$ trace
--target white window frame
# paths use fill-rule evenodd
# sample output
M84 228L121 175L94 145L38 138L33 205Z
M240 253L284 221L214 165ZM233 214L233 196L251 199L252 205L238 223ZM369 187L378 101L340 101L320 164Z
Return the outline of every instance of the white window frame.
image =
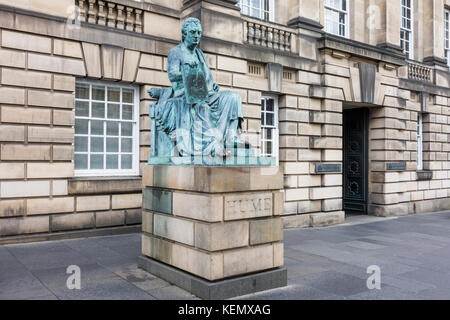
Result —
M261 121L260 148L262 157L274 157L278 165L279 155L279 132L278 109L278 96L275 95L263 94L261 98L261 118L265 117L267 113L272 113L271 111L266 111L264 107L266 100L271 99L274 101L274 112L273 110L274 120L274 125L272 126L263 125L262 118ZM265 149L264 144L267 140L272 142L272 153L268 154ZM263 132L264 129L272 129L272 139L265 139Z
M445 31L444 40L444 47L447 63L450 67L450 9L447 9L447 7L444 11L444 33Z
M274 22L275 20L275 9L274 0L257 0L258 2L258 6L256 7L252 6L252 0L239 0L238 4L237 4L241 9L241 13L245 15L249 16L266 21ZM253 9L259 10L261 14L257 15L253 15L252 12ZM269 6L269 8L265 8L265 3L267 2ZM265 16L266 14L267 13L268 13L269 17L268 21Z
M423 113L418 112L417 129L417 170L423 170Z
M409 34L409 47L407 51L406 48L403 48L404 53L408 53L409 51L409 54L407 54L407 59L409 59L413 60L414 58L414 0L409 0L410 2L411 6L409 7L403 4L405 2L406 5L407 0L398 0L401 2L400 5L401 9L400 18L400 35L401 47L404 42L405 41L403 35L405 34ZM407 17L403 15L404 9L406 10L410 10L411 14L410 22L411 26L410 28L406 28L408 27L403 24L404 19L408 20L408 18Z
M346 10L342 10L342 1L345 1L343 0L339 0L339 4L340 4L339 8L337 8L328 4L327 5L327 0L325 0L324 3L324 10L325 30L326 32L332 34L346 38L349 38L350 34L350 0L345 0L346 2ZM345 34L343 35L339 34L339 30L338 33L334 33L328 26L327 20L328 21L332 19L328 19L328 13L331 11L339 14L344 14L345 18L345 25L344 23L345 29L344 27ZM340 24L339 20L337 24Z
M90 113L89 117L83 117L75 116L75 119L82 119L110 121L105 118L104 119L91 117L92 103L93 102L91 94L92 90L92 85L104 85L105 87L124 88L134 90L133 113L133 119L126 122L133 122L132 165L132 169L74 169L74 177L88 177L97 176L101 177L118 176L138 176L140 171L139 166L139 153L140 155L139 141L139 88L136 86L125 84L119 84L105 81L91 80L78 80L77 78L76 83L85 84L90 85L89 89L90 95L89 100L76 98L74 100L89 101L89 107ZM104 126L104 152L106 155L106 126ZM121 135L119 130L119 150L118 155L119 167L120 165L120 139ZM105 114L107 111L107 90L105 90ZM121 92L120 113L122 115L122 90ZM90 138L88 140L88 149L87 154L90 155ZM74 148L74 158L72 162L75 163L75 144L73 144ZM90 156L88 158L88 167L90 164ZM122 121L121 119L111 121ZM104 164L106 167L106 160L104 160ZM87 137L91 136L90 131ZM90 130L90 124L87 129Z

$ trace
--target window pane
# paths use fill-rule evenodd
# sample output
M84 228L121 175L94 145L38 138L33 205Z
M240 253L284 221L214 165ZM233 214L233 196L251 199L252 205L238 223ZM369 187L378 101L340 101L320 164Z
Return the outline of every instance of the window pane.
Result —
M92 120L91 123L91 134L94 135L104 135L104 130L103 126L104 122L102 121Z
M132 156L130 155L121 155L121 169L132 169Z
M268 111L272 111L273 113L274 109L274 100L272 99L267 99L266 102L267 100L266 105L266 110Z
M118 104L108 104L107 118L112 119L120 119L120 105Z
M93 102L92 105L92 117L99 118L105 118L105 104L103 103Z
M132 120L133 116L132 109L133 109L132 105L123 105L122 108L122 119L125 120Z
M85 137L75 136L75 152L87 152L88 150L88 137Z
M133 103L134 95L134 90L128 89L123 89L122 97L123 101L121 102L126 103Z
M132 136L132 123L121 123L121 136Z
M270 129L267 129L267 135L266 139L271 140L272 140L273 136L272 138L272 131L274 130Z
M121 152L126 152L131 153L132 151L132 139L126 138L122 138L121 141Z
M119 150L119 139L117 138L107 138L106 145L106 151L109 152L118 152Z
M108 101L113 102L120 102L120 88L108 87Z
M92 88L92 98L93 100L97 100L104 101L105 99L105 87L103 86L93 85Z
M119 134L119 122L108 121L107 124L107 135L110 136L118 136Z
M106 169L118 169L118 155L107 155L106 158Z
M104 156L102 155L91 155L90 164L90 169L102 169L104 168L103 165Z
M91 140L91 152L103 152L104 150L104 138L102 137L92 137Z
M269 126L274 126L274 114L272 113L267 113L266 116L266 125Z
M78 83L76 84L75 97L75 98L80 99L89 99L89 86L88 84Z
M81 117L89 117L89 102L85 101L76 101L75 104L75 115Z
M75 165L75 169L88 169L88 155L86 154L75 154L74 165Z
M75 134L88 134L88 128L89 120L85 119L76 119L75 122Z

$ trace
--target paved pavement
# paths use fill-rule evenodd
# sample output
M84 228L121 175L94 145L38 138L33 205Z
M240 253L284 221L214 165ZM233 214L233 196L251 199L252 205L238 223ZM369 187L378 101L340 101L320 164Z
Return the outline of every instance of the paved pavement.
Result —
M285 264L288 270L288 287L240 297L236 299L329 299L333 300L346 299L450 299L450 212L414 215L392 219L369 217L350 217L345 225L323 228L285 230ZM187 292L149 274L137 268L136 262L140 249L140 235L125 235L67 240L25 244L0 246L0 299L183 299L198 299ZM67 277L66 270L69 265L78 265L81 270L81 290L69 290L66 285ZM381 271L381 290L367 290L367 267L377 265Z

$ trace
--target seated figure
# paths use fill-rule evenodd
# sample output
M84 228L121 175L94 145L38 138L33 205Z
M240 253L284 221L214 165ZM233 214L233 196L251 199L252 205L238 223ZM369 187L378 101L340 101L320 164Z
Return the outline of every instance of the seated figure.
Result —
M182 26L182 43L169 51L167 67L169 79L173 86L169 88L154 88L149 90L150 96L159 100L151 106L150 115L152 119L152 157L178 157L191 158L196 156L207 157L225 157L231 155L236 148L249 149L249 144L241 139L240 135L243 118L241 98L239 94L229 91L219 92L219 87L214 81L204 53L198 48L202 34L202 28L199 20L194 18L188 18Z

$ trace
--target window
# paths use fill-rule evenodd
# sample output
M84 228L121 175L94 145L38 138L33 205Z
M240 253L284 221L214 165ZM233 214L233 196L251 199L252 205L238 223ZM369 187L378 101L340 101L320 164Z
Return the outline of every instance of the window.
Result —
M278 101L277 97L273 96L263 96L261 100L261 157L274 157L278 159Z
M400 33L401 47L403 51L406 55L408 59L414 59L413 44L413 13L412 0L401 0L401 29Z
M242 14L268 21L274 21L274 0L239 0L238 5L241 9Z
M423 170L423 114L419 112L418 116L417 127L417 170Z
M447 61L447 63L450 67L450 10L445 8L444 17L444 18L445 38L444 36L445 44L445 54Z
M344 37L349 37L349 27L348 0L325 0L324 4L325 12L325 31L332 34Z
M138 115L138 96L136 87L122 86L100 82L77 82L75 96L75 172L76 176L121 175L139 175L139 160L138 127L137 123Z

